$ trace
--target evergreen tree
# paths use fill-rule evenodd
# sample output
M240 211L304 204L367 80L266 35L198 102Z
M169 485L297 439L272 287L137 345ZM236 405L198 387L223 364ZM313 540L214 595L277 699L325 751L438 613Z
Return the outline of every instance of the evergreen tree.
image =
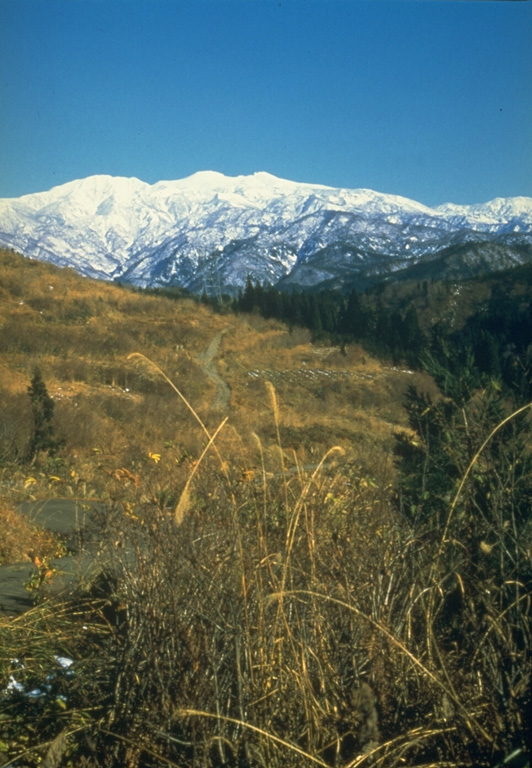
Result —
M256 305L256 288L253 284L250 276L248 275L243 293L239 295L237 307L238 311L251 313Z
M407 311L402 322L402 344L404 352L404 357L408 365L416 368L419 364L420 358L426 345L426 339L421 329L415 307L411 306Z
M393 334L393 327L390 314L383 304L380 295L377 302L375 314L375 325L373 331L375 349L384 354L391 352L393 342L392 338Z
M263 313L266 318L271 318L282 319L283 310L281 293L274 287L269 284L264 291L264 306Z
M309 297L309 311L308 315L309 319L309 328L312 332L314 338L319 338L323 330L322 318L318 298L313 293Z
M394 365L398 365L404 357L405 351L404 326L403 319L398 311L390 313L387 323L387 331L388 335L382 339L386 348L391 352L392 358Z
M479 336L475 351L475 360L479 369L488 376L497 378L501 375L500 360L500 350L496 339L489 331L482 330Z
M368 328L368 324L366 314L363 310L359 295L354 288L350 294L346 305L340 319L340 323L339 332L358 341L366 336Z
M28 388L28 392L31 402L33 421L33 432L28 451L30 460L40 451L46 451L51 455L55 454L60 445L60 441L56 440L53 423L53 419L55 404L49 395L40 370L36 368L30 385Z
M316 299L319 309L322 330L328 333L337 333L337 304L334 299L334 296L329 292L326 293L321 293L316 296Z

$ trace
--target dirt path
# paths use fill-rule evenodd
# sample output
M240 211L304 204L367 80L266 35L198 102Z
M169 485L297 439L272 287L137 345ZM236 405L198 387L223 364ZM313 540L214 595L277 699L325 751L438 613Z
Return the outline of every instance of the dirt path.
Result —
M229 386L225 380L220 376L216 368L215 359L219 353L221 344L223 337L229 329L225 328L216 334L200 357L200 363L206 376L216 385L216 393L211 404L214 410L227 410L229 406L231 391Z
M59 593L90 577L95 562L93 550L96 542L92 539L90 522L91 510L95 505L70 499L51 499L47 500L23 502L17 509L38 525L62 536L69 550L75 554L51 560L50 565L56 572L50 584L49 592ZM36 571L31 561L17 564L0 566L0 615L14 616L26 611L34 605L34 595L26 589L25 585Z

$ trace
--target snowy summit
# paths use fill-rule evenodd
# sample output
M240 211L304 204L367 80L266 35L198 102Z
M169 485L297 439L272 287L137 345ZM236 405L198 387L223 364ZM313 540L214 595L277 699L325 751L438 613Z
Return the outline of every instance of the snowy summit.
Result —
M532 243L532 198L506 198L471 206L447 204L433 209L403 197L361 189L343 189L284 180L262 171L249 176L228 177L213 171L201 171L179 181L161 181L151 185L137 179L100 175L64 184L45 192L0 201L0 243L31 257L73 267L83 275L145 286L178 285L196 292L217 290L235 292L248 278L279 285L343 287L361 280L396 273L420 259L432 258L451 247L488 242L506 249L508 265L527 259Z

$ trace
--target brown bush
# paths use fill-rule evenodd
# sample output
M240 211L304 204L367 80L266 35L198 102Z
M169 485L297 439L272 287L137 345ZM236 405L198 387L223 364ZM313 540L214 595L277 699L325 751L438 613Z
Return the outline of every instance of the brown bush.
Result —
M58 541L52 534L33 525L23 514L18 512L5 502L0 500L0 528L3 534L0 538L0 565L31 561L36 558L43 560L49 557L56 556L59 548Z
M0 395L0 465L20 461L25 457L31 436L32 422L30 402L26 394L17 394L3 391Z

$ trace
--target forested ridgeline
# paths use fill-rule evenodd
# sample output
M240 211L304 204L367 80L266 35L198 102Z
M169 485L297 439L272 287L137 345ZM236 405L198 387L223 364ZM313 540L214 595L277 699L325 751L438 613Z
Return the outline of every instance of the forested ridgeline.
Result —
M230 303L234 311L260 314L267 318L279 319L291 326L300 326L310 329L315 340L328 338L340 344L360 343L374 354L390 357L395 364L402 363L414 368L426 367L428 359L455 374L466 371L480 382L485 377L498 379L525 400L532 396L532 290L530 270L519 268L497 280L481 281L470 280L465 286L455 283L431 283L424 281L401 287L382 285L360 294L354 288L347 296L336 291L309 292L297 291L283 292L273 287L254 284L248 279L245 289Z

